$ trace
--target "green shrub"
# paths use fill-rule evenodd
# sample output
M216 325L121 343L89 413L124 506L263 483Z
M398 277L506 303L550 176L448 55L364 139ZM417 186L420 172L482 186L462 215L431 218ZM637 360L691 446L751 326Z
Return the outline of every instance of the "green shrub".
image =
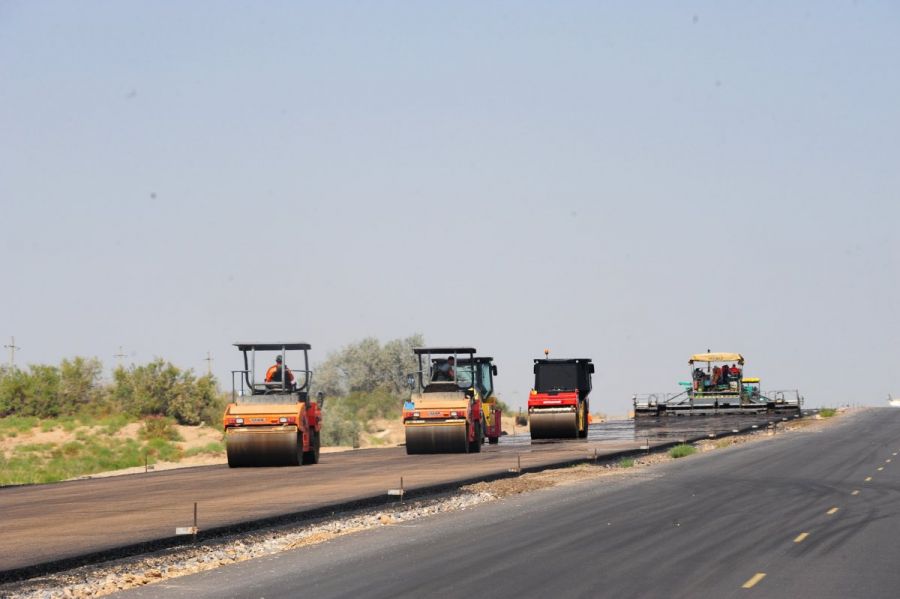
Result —
M149 456L154 456L157 460L168 461L178 461L181 457L181 449L176 446L169 440L162 438L155 438L148 440L143 451Z
M633 458L623 458L618 462L618 466L621 468L629 468L633 467L635 462Z
M205 446L192 448L183 452L183 457L189 457L204 454L210 454L215 455L225 453L225 446L223 442L217 441L206 444Z
M101 433L108 435L114 435L127 425L131 420L126 414L117 414L104 417L94 422L94 425L102 427Z
M324 446L358 446L360 432L369 430L371 421L379 418L399 420L402 407L402 399L382 388L371 392L354 392L344 397L330 398L325 402L321 439Z
M0 437L12 433L26 432L31 430L39 424L39 419L35 417L8 416L4 418L0 418Z
M175 427L172 419L166 417L156 416L151 416L144 419L142 426L138 434L140 438L149 441L159 439L166 441L179 441L183 440Z
M215 428L222 429L222 421L226 406L231 402L231 394L217 392L215 398L211 399L210 403L204 406L200 413L200 421Z
M112 396L126 412L137 416L150 415L164 415L172 417L180 424L195 425L200 423L205 410L211 406L220 406L220 398L214 376L195 377L192 371L183 371L159 358L145 365L115 369Z
M818 413L821 417L825 418L829 418L834 416L837 414L837 410L833 408L821 408Z
M673 458L680 458L688 456L697 452L696 448L691 445L687 444L680 444L668 450L669 456Z

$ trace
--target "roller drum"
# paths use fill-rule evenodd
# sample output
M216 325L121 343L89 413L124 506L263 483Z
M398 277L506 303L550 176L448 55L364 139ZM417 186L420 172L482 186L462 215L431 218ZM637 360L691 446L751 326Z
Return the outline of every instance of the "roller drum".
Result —
M426 425L406 426L406 448L408 454L457 453L466 453L468 449L468 437L465 422L458 425Z
M226 434L226 448L229 467L275 466L295 466L300 465L302 458L302 449L297 429L273 431L254 431L250 429L229 430Z
M578 430L577 414L575 411L569 412L557 412L543 413L536 411L531 413L530 418L530 429L531 439L572 439L577 438Z

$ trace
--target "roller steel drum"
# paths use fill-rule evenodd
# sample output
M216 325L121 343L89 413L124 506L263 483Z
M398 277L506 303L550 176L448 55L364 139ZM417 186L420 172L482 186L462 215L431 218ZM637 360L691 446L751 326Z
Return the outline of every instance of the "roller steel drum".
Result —
M263 466L296 466L301 464L302 458L302 448L299 443L298 430L294 428L262 429L249 428L229 429L226 435L226 448L229 466L234 467Z
M572 439L577 438L578 431L577 416L576 412L553 412L547 413L533 412L530 416L530 434L532 439Z
M466 453L468 449L468 437L465 423L450 425L406 425L406 448L408 454L453 453Z

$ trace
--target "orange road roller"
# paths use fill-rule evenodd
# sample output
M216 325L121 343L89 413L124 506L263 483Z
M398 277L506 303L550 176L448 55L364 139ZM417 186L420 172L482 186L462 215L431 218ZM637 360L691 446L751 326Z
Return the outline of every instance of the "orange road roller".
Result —
M232 401L227 405L223 418L227 456L229 467L276 466L293 466L318 463L324 398L320 392L315 403L310 400L312 373L309 369L308 351L312 348L308 343L291 342L287 343L235 343L236 347L243 353L244 369L232 371ZM277 353L261 382L256 379L258 352ZM288 365L288 357L299 354L303 368L291 369Z

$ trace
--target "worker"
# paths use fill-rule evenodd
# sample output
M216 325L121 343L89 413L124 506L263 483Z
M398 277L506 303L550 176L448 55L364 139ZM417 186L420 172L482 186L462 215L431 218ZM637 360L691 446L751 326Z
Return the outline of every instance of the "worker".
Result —
M711 384L715 387L720 384L722 376L721 368L718 365L713 368Z
M738 380L740 378L741 372L740 368L735 364L732 364L730 368L730 374L731 376L734 380Z
M455 357L450 355L447 360L439 364L433 376L433 380L438 381L451 381L455 380Z
M293 388L295 381L295 377L288 367L283 367L283 359L281 355L276 356L276 364L272 365L267 371L265 379L266 383L282 382L282 370L285 370L287 374L287 379L288 387Z
M702 383L704 376L704 374L700 368L695 368L692 374L693 384L693 390L697 391L702 389Z

